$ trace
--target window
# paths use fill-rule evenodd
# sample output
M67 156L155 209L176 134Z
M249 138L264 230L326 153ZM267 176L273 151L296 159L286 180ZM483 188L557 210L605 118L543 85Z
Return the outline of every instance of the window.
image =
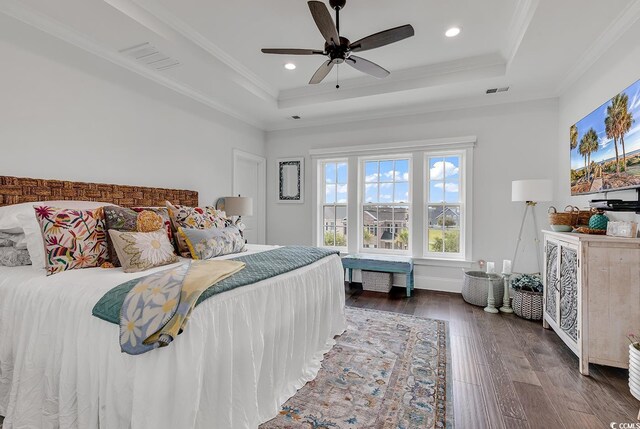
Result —
M348 168L346 159L338 161L326 161L321 163L322 170L322 183L323 197L321 210L322 222L321 228L322 242L324 246L338 247L347 247L347 207L348 195L347 188Z
M463 218L464 212L463 183L461 179L463 172L463 156L460 152L435 156L427 154L426 159L426 215L427 227L426 254L430 256L449 257L457 258L464 255L464 243Z
M362 160L363 196L361 208L362 220L362 238L361 247L364 251L374 249L407 252L409 248L409 234L410 192L410 159L406 158L386 159L366 159Z
M315 207L312 214L314 242L319 246L327 246L351 253L382 253L412 256L426 265L463 266L472 258L472 238L470 221L473 217L473 151L476 141L474 136L465 137L366 145L311 149L310 154L313 160L312 168L316 179L313 188Z

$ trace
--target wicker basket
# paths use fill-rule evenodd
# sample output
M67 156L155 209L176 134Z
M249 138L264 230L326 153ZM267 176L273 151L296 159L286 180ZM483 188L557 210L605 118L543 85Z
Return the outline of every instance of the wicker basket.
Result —
M578 210L578 216L577 221L575 226L588 226L589 224L590 217L597 213L597 211L595 208L585 209L587 210L581 210L576 207L577 208L573 208Z
M512 306L515 314L522 318L530 320L541 320L543 316L543 292L534 292L519 290L513 290L513 301Z
M470 304L483 307L487 306L488 291L489 283L492 284L496 308L500 306L503 300L504 286L502 277L496 274L487 274L481 271L465 271L462 289L462 295L464 300Z
M370 271L362 270L362 278L363 290L388 293L392 287L392 273Z
M578 219L580 210L576 207L569 205L565 207L565 212L558 213L555 207L551 206L548 211L549 223L551 225L560 225L573 226L577 224Z

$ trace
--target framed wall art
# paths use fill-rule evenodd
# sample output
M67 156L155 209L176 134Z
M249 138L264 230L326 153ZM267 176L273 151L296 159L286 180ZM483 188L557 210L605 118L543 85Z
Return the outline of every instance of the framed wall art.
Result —
M278 203L304 203L304 158L300 157L298 158L285 158L277 160L278 182Z

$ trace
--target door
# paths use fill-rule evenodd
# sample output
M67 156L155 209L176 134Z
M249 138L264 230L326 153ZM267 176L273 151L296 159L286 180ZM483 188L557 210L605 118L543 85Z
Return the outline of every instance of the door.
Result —
M578 252L576 247L567 243L562 243L560 249L559 285L560 293L560 318L559 325L561 330L565 333L576 343L578 339Z
M545 282L544 289L544 306L545 314L549 316L554 322L558 323L558 303L559 297L558 260L559 244L556 240L547 239L545 242L545 274L544 278Z
M253 199L253 214L250 216L242 216L242 221L245 225L244 236L249 243L260 244L265 244L265 218L266 186L266 163L265 158L252 154L238 150L233 150L233 195L239 195L249 197Z

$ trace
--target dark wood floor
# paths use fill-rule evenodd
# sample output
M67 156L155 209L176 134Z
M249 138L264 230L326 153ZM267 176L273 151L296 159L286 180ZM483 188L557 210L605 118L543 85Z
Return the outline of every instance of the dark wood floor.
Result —
M412 298L405 298L404 289L396 288L389 294L362 291L357 287L347 289L347 306L384 310L449 321L452 367L455 422L456 429L511 428L549 429L566 428L609 428L611 422L635 422L640 403L629 393L626 370L594 365L590 366L590 377L583 377L578 370L578 360L553 331L543 329L541 323L528 321L513 315L486 313L480 308L465 303L459 294L417 290Z

